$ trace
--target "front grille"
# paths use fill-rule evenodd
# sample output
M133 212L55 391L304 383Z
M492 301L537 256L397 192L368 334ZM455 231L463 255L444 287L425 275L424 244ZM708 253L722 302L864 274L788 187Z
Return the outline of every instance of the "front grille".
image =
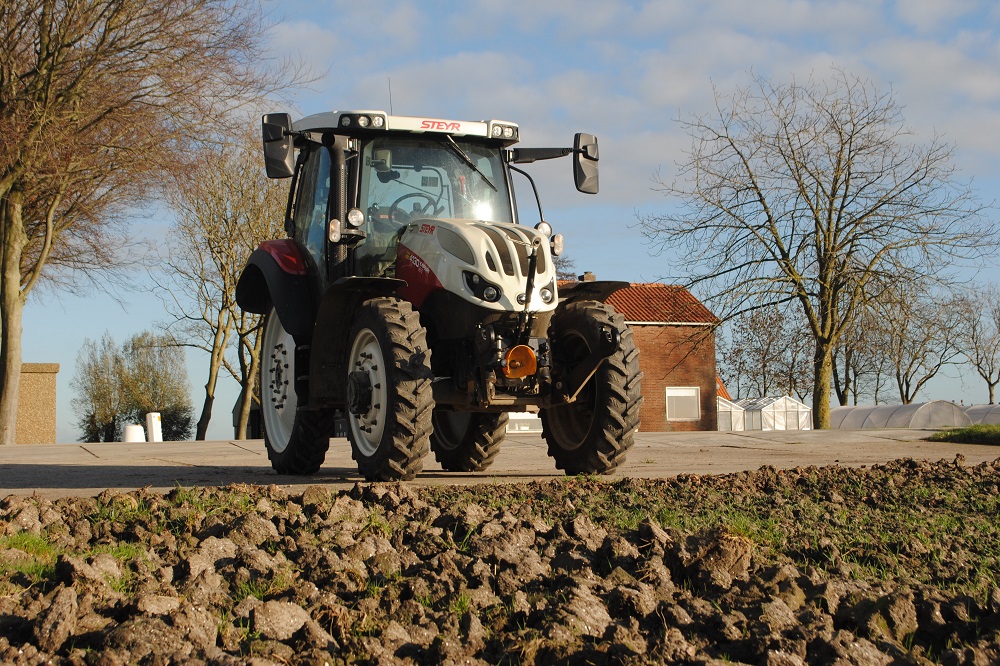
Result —
M485 232L492 242L493 248L496 252L497 256L500 260L502 268L505 274L512 276L514 275L514 267L511 250L508 242L505 236L494 228L483 225L479 225L481 229Z
M499 228L485 225L476 225L485 232L491 241L504 272L511 277L515 275L514 257L516 256L519 269L518 277L527 276L530 241L528 236L519 231L503 227ZM539 251L536 268L536 274L543 274L546 270L545 255ZM489 266L495 270L495 265L489 253L486 259Z

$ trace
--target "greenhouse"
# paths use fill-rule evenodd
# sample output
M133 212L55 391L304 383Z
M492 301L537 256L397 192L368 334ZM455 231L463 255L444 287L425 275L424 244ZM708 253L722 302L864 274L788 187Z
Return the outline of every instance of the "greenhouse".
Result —
M1000 424L1000 405L996 404L989 404L985 405L979 405L969 406L964 410L973 425L986 424Z
M541 420L537 414L529 412L513 412L509 414L509 420L506 428L506 432L511 433L541 433L542 429Z
M787 396L739 400L736 404L744 409L744 429L769 431L778 430L807 430L812 428L812 412L811 408L799 401Z
M932 428L966 426L971 425L971 419L960 406L951 402L938 400L924 403L915 403L906 405L896 404L866 405L837 407L831 410L830 427L850 430L884 428Z
M739 404L721 396L717 397L718 406L717 431L741 431L745 430L745 410Z

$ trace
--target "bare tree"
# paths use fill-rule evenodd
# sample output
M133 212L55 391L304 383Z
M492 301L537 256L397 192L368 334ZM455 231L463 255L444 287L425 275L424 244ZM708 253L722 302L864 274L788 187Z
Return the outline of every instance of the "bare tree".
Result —
M72 402L82 431L81 441L121 441L125 424L144 422L147 413L156 412L161 414L164 440L188 439L191 431L192 411L188 390L184 354L173 339L148 332L143 332L133 336L120 347L107 332L99 342L86 339L77 359L77 369L71 385L77 393Z
M566 255L561 255L553 259L556 269L557 279L562 280L575 281L578 277L576 270L576 265L575 261Z
M720 373L727 385L733 386L740 397L764 397L778 394L792 396L802 399L808 396L811 384L808 375L811 342L794 311L777 308L751 311L737 316L732 320L729 335L720 340Z
M30 290L44 278L74 282L77 272L105 268L121 245L120 236L109 233L126 208L146 199L165 171L178 163L177 155L189 138L211 131L210 125L247 101L301 78L298 74L279 77L258 53L266 30L257 4L251 0L26 0L0 4L0 192L0 445L13 443L21 362L22 310Z
M904 404L911 404L921 389L946 366L954 364L961 356L959 341L962 336L961 314L951 293L930 289L918 283L905 285L901 284L881 296L877 310L884 324L867 333L879 339L877 343L885 352L887 369L895 381L900 401Z
M962 353L987 385L989 405L995 403L995 388L1000 381L1000 289L993 284L972 288L958 300L959 312L963 321L961 345Z
M235 298L236 285L247 258L262 241L283 235L286 198L285 190L266 178L263 170L259 136L245 131L224 142L201 147L197 164L176 178L174 187L167 197L175 216L164 262L167 270L157 289L175 320L170 324L176 333L183 333L184 344L203 350L209 355L204 399L196 433L196 439L204 439L211 417L220 370L227 369L244 388L245 403L240 406L238 437L244 437L259 364L259 343L260 317L238 309ZM235 342L238 359L235 363L226 359Z
M813 411L815 428L829 427L833 350L864 304L874 298L879 276L890 275L904 283L931 280L959 259L977 256L995 247L997 231L980 219L981 208L966 185L955 179L951 148L935 136L921 144L904 125L901 111L892 94L878 91L873 84L837 70L827 82L811 80L783 84L756 77L751 85L726 98L717 91L715 112L684 122L694 141L687 160L680 165L680 181L670 184L660 181L663 191L682 200L680 212L640 217L641 229L654 248L678 250L678 264L690 278L672 277L700 287L714 311L725 319L748 309L795 302L813 339Z
M833 350L833 387L840 405L845 406L851 403L857 405L862 397L870 396L875 403L879 403L879 394L885 384L889 353L887 342L889 335L888 324L875 302L862 304L851 324L843 332Z

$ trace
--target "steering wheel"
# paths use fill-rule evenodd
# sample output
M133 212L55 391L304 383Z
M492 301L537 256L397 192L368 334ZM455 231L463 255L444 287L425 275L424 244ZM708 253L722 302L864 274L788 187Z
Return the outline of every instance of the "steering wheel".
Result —
M431 196L421 192L412 192L399 197L389 208L388 216L390 221L397 224L402 224L408 221L411 214L410 212L400 209L399 205L407 199L416 198L426 200L426 204L419 208L419 213L423 214L429 209L434 211L437 201ZM406 216L397 220L397 214L401 214Z

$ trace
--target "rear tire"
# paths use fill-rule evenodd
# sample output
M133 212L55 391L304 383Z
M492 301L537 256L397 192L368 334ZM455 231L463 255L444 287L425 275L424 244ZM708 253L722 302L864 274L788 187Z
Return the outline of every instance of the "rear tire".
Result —
M323 463L334 427L334 418L331 412L323 410L309 410L301 408L296 386L296 346L292 336L285 331L276 312L273 308L265 318L260 374L261 413L265 447L274 470L281 474L307 475L315 473Z
M445 471L460 472L479 472L488 468L495 458L505 437L509 417L508 413L467 412L439 409L435 409L432 416L433 430L430 440L430 445L437 461Z
M561 367L571 369L599 346L601 325L610 325L619 332L619 348L604 361L580 392L575 402L541 410L543 435L548 445L548 454L554 458L557 467L572 475L587 473L611 474L624 460L627 450L632 446L635 432L639 425L639 409L642 402L640 369L632 331L610 305L594 301L580 301L558 309L552 319L553 351Z
M413 479L420 471L429 448L433 402L429 348L426 342L426 333L408 302L391 296L366 300L358 309L350 334L350 349L347 361L347 409L348 435L352 445L352 456L357 461L360 473L370 480L392 481Z

